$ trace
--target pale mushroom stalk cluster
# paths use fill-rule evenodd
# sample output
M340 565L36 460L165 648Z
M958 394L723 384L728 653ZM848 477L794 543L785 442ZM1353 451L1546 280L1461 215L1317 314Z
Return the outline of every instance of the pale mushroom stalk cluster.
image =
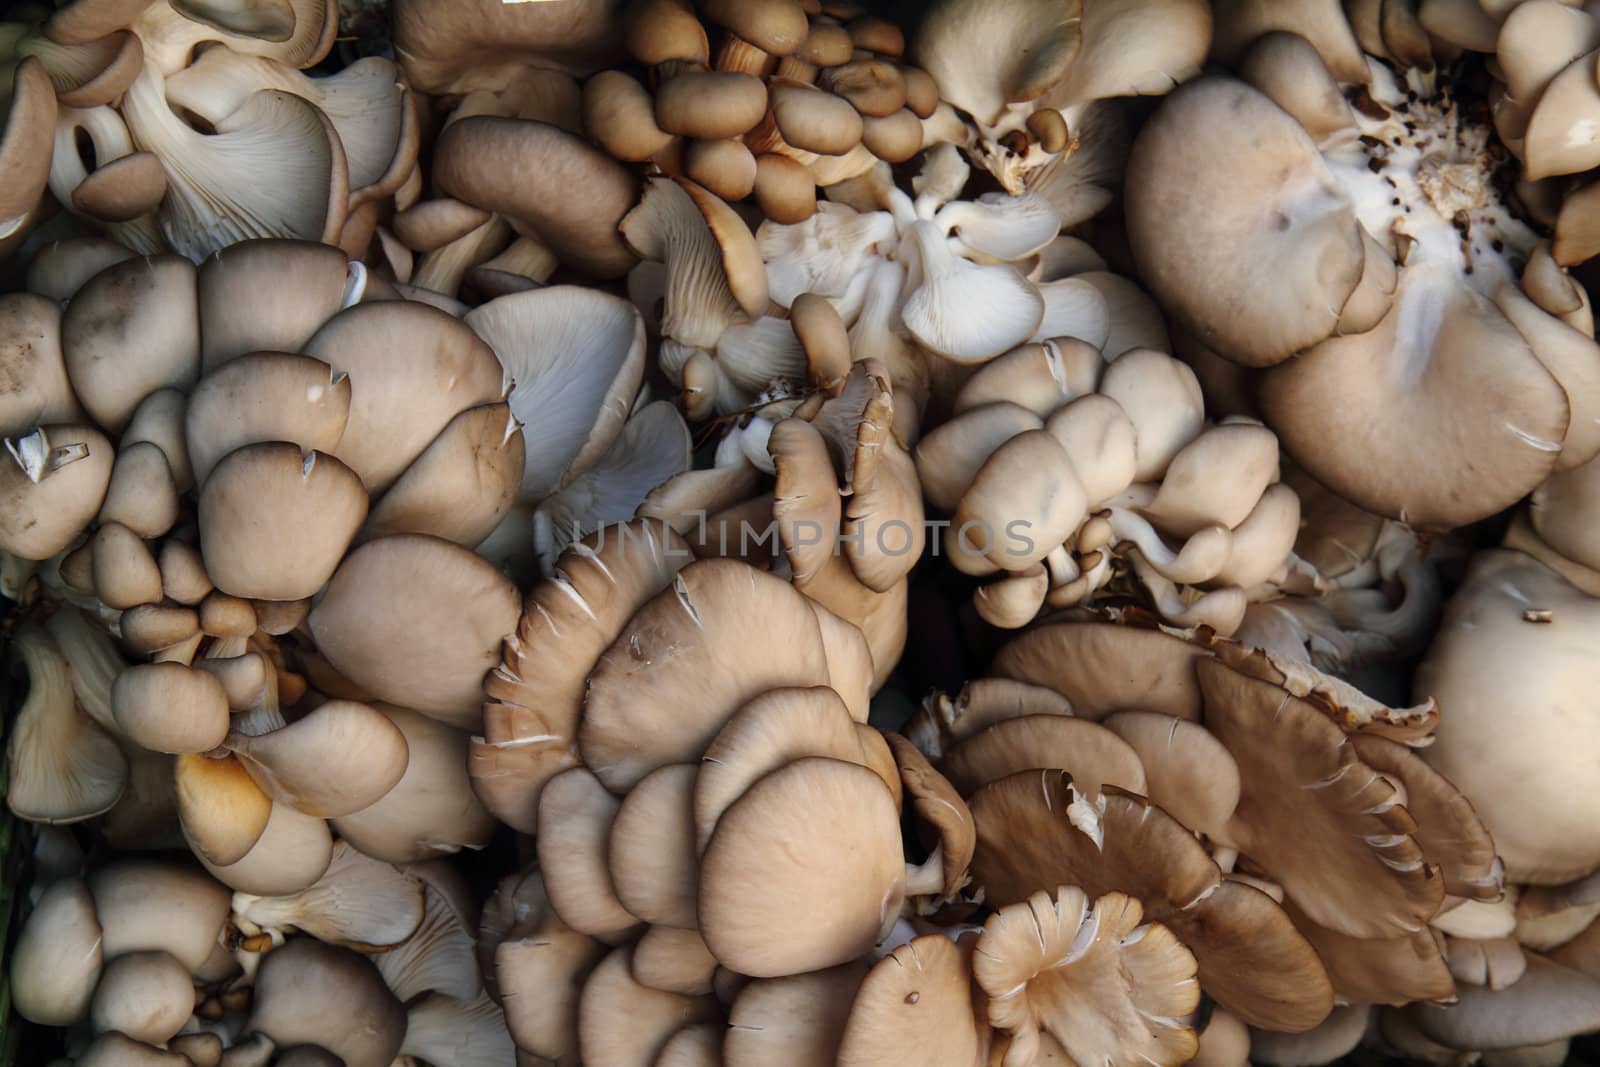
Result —
M1555 1067L1600 1031L1600 728L1600 359L1588 286L1600 240L1600 9L1570 0L940 0L885 10L849 0L68 0L8 7L0 36L0 635L15 688L3 717L6 871L20 868L0 990L51 1067L957 1067L1318 1065L1355 1053L1451 1066Z

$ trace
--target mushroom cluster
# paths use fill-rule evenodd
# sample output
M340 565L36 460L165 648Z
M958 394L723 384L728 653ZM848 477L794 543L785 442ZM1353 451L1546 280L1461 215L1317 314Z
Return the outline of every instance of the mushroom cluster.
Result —
M197 263L224 246L249 238L298 238L344 245L361 254L378 213L418 181L419 113L395 62L374 55L323 78L301 73L327 56L334 43L340 6L330 0L296 0L254 5L202 0L127 2L76 0L53 12L21 10L22 22L0 24L9 105L0 152L5 191L0 196L0 255L21 247L33 229L59 210L64 225L46 225L34 243L85 232L104 236L95 253L103 265L116 260L118 245L142 256L172 251Z
M36 901L9 960L16 1009L32 1023L74 1027L69 1047L77 1064L152 1067L287 1067L388 1067L400 1055L438 1064L496 1067L510 1063L514 1051L503 1016L485 991L476 956L477 908L461 876L436 861L400 868L369 858L341 842L325 875L300 894L276 898L234 893L191 866L152 860L121 860L82 874L79 861L36 887Z
M5 797L26 872L7 995L63 1064L346 1067L614 1067L1329 1063L1357 1047L1445 1066L1555 1067L1600 1020L1600 812L1590 763L1600 565L1600 360L1590 303L1600 151L1600 14L1564 0L934 0L902 24L835 0L74 0L8 9L0 47L0 379L0 637L19 692L5 712Z
M880 161L898 165L932 144L961 137L963 127L948 107L941 109L938 86L925 71L902 64L906 41L899 27L852 4L794 0L702 0L698 13L688 0L632 0L621 14L628 54L648 71L648 87L627 71L611 70L592 77L583 88L584 124L588 134L619 160L654 163L665 174L684 177L729 203L753 196L763 215L782 222L801 222L816 210L816 188L855 177Z
M1366 4L1347 21L1331 4L1219 4L1213 55L1231 69L1190 83L1164 100L1134 142L1126 171L1126 232L1141 276L1204 361L1227 361L1245 369L1264 419L1307 473L1359 507L1427 529L1449 529L1480 520L1513 504L1553 473L1588 462L1600 447L1593 406L1600 366L1587 299L1514 207L1515 177L1487 119L1439 56L1466 44L1409 11L1378 19ZM1558 51L1520 36L1521 14L1501 28L1500 69L1515 82L1494 116L1504 135L1516 105L1551 115L1555 139L1583 143L1582 118L1568 116L1545 64ZM1540 179L1566 165L1546 158L1530 124L1522 178ZM1540 58L1531 66L1520 59L1531 47Z

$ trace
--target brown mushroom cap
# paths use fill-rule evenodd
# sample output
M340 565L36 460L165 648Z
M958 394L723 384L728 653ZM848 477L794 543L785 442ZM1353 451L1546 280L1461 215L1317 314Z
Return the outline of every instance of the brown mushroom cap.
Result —
M308 938L297 938L265 955L257 975L253 1008L246 1029L266 1035L278 1045L317 1044L338 1056L349 1067L388 1067L398 1052L406 1030L405 1010L384 985L376 969L359 954Z
M735 72L712 71L683 73L658 87L654 103L655 120L660 129L669 134L706 139L736 138L754 128L767 111L768 93L765 84L755 75Z
M626 790L656 766L696 759L730 716L757 694L780 687L826 685L830 679L819 627L808 601L788 583L737 561L707 560L690 564L674 577L670 586L632 617L592 670L578 740L586 761L609 789ZM730 654L735 647L753 650L748 658ZM676 709L671 716L662 715L666 706Z
M835 1062L844 1026L868 963L863 960L854 960L829 969L774 978L749 979L732 1000L723 1056L728 1067L800 1067L807 1063Z
M615 10L607 5L502 4L493 0L471 0L443 9L419 0L402 0L392 13L396 51L408 81L420 91L446 95L484 86L500 87L508 75L531 66L559 70L580 75L612 64L621 58L622 42Z
M69 422L82 416L67 375L60 344L61 308L49 299L29 293L11 293L0 297L0 368L14 385L0 399L0 436L23 434L39 425Z
M81 878L63 878L45 885L12 951L9 966L13 1005L20 1016L42 1026L65 1026L84 1019L101 972L103 949L100 929L91 895Z
M188 971L170 955L161 951L142 951L123 954L109 961L103 970L90 1009L90 1027L97 1033L116 1031L140 1041L162 1044L175 1035L192 1013L195 1005L195 990Z
M0 196L0 241L24 232L45 190L49 172L57 110L56 93L44 65L37 57L30 56L22 59L15 69L3 128L0 132L0 176L5 191Z
M6 441L7 456L0 458L0 549L24 559L44 560L67 549L98 512L108 490L115 454L110 442L92 425L47 425L21 438Z
M632 946L614 949L588 976L578 1004L579 1043L583 1062L591 1064L612 1064L644 1067L655 1062L658 1053L682 1026L713 1020L718 1014L716 1001L708 996L690 998L644 987L631 975Z
M866 1067L903 1057L912 1062L975 1062L985 1036L985 1022L977 1017L970 983L968 954L942 933L915 938L878 960L860 983L841 1033L838 1058L839 1067Z
M452 123L440 134L434 150L434 181L441 192L478 207L499 213L531 228L564 264L596 277L615 277L627 272L637 261L617 234L617 226L636 198L636 183L619 162L559 128L546 123L493 116L475 116ZM570 196L581 190L582 200L573 204Z
M146 860L120 860L87 876L102 934L102 949L107 959L133 951L160 950L175 956L191 974L199 971L215 950L230 909L230 894L225 887L192 867Z
M307 241L277 239L244 241L213 253L200 264L196 277L203 369L208 375L222 363L250 352L299 352L319 328L343 307L348 270L346 255L336 248Z
M1065 623L1039 627L1010 641L996 657L992 670L997 675L1050 688L1069 699L1075 715L1096 721L1113 712L1126 709L1147 710L1197 722L1201 717L1201 692L1194 675L1193 663L1206 654L1202 650L1158 630Z
M356 472L332 456L317 451L303 452L299 444L273 441L246 445L226 455L204 481L198 503L202 551L208 575L218 588L232 596L273 600L296 600L313 595L327 583L368 513L368 497Z
M537 840L544 880L553 909L562 921L576 930L610 944L623 943L637 933L642 924L617 898L608 865L608 841L620 804L587 768L577 767L552 777L539 795Z
M742 974L769 977L819 969L847 961L870 948L899 909L906 878L893 799L875 773L857 765L819 757L804 757L762 778L723 814L702 859L699 911L701 932L709 948L724 965Z
M968 796L989 782L1023 770L1046 767L1064 770L1072 775L1075 786L1087 792L1097 792L1106 784L1142 794L1148 792L1145 772L1137 752L1108 728L1087 720L1061 715L1022 715L1000 721L965 738L950 748L941 765L952 782Z
M520 607L516 588L483 558L448 541L420 534L399 534L370 541L351 552L340 565L307 622L320 650L339 672L374 695L468 729L481 723L482 677L498 663L501 639L515 630Z
M699 877L693 806L698 765L670 764L649 773L628 791L612 822L608 840L608 869L619 899L628 912L656 925L687 929L696 927L696 901Z
M260 441L290 441L307 450L333 451L344 431L350 414L351 386L347 375L334 372L325 362L305 356L273 352L255 352L235 358L208 373L193 389L183 414L184 439L195 481L202 485L219 460L238 447Z

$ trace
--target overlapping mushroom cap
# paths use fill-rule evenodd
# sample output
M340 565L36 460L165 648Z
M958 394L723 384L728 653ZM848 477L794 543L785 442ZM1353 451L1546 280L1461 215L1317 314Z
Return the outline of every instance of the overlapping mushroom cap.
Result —
M1349 24L1328 4L1291 4L1270 15L1264 5L1241 3L1218 12L1215 54L1238 73L1207 77L1172 94L1140 132L1127 165L1127 233L1143 279L1196 345L1259 373L1261 410L1289 454L1314 477L1360 507L1425 528L1450 528L1476 521L1515 502L1552 473L1586 462L1600 444L1591 407L1600 361L1584 299L1500 191L1509 179L1492 131L1458 102L1449 70L1434 64L1431 30L1453 41L1448 19L1419 23L1413 14ZM1516 17L1508 20L1500 42L1514 46ZM1202 145L1190 132L1201 125L1216 134ZM1508 104L1495 115L1504 139ZM1541 164L1528 163L1527 178L1542 177Z
M1074 885L1091 894L1127 892L1195 955L1201 987L1233 1016L1267 1031L1304 1031L1320 1024L1332 1003L1400 1003L1451 998L1454 986L1430 923L1447 900L1492 901L1501 893L1501 871L1487 832L1462 796L1400 742L1423 740L1427 721L1387 710L1328 680L1232 642L1094 621L1041 626L1013 640L996 658L993 678L971 682L956 700L932 700L910 731L970 803L979 832L972 879L990 906L1021 902L1047 885Z
M1185 363L1154 349L1134 347L1106 359L1092 344L1070 336L1024 344L978 369L955 396L954 416L927 434L917 446L918 471L928 502L952 515L941 547L956 569L992 579L977 592L977 610L989 623L1014 629L1031 621L1044 606L1070 607L1126 585L1142 588L1161 616L1180 626L1204 624L1227 636L1240 627L1250 602L1317 588L1321 578L1292 551L1301 525L1298 495L1279 480L1277 439L1255 421L1235 416L1207 426L1200 385ZM1107 355L1121 343L1105 340Z

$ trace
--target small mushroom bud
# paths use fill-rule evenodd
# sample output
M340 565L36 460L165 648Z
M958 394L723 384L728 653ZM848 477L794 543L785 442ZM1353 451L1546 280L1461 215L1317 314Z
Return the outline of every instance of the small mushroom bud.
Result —
M816 187L809 170L805 165L781 155L764 154L756 158L756 171L754 192L758 206L766 217L779 224L802 223L816 212Z
M673 136L657 126L651 94L636 80L622 71L603 71L590 79L583 88L583 117L585 130L616 158L630 162L645 161L665 147Z
M765 84L754 75L722 72L685 73L660 86L655 97L654 113L657 125L667 133L699 138L720 139L737 137L755 126L766 112L767 92Z
M199 551L190 545L169 539L161 547L158 564L161 575L163 591L166 597L183 605L198 605L214 588L207 574Z
M688 146L685 153L685 176L699 184L726 201L737 201L749 196L754 187L757 174L756 163L748 148L736 140L694 140Z
M166 458L160 447L147 441L125 446L115 459L108 490L99 512L99 521L121 523L143 538L156 538L166 533L177 520L179 512L178 491Z
M201 629L210 637L249 637L256 630L256 615L250 601L214 590L201 603L199 613Z
M1067 147L1070 139L1068 127L1060 111L1052 108L1042 108L1029 115L1026 123L1028 130L1038 142L1043 150L1050 153L1059 153Z
M124 641L141 655L148 655L184 642L193 636L199 629L199 617L194 610L184 607L151 603L136 606L124 612L119 622Z

